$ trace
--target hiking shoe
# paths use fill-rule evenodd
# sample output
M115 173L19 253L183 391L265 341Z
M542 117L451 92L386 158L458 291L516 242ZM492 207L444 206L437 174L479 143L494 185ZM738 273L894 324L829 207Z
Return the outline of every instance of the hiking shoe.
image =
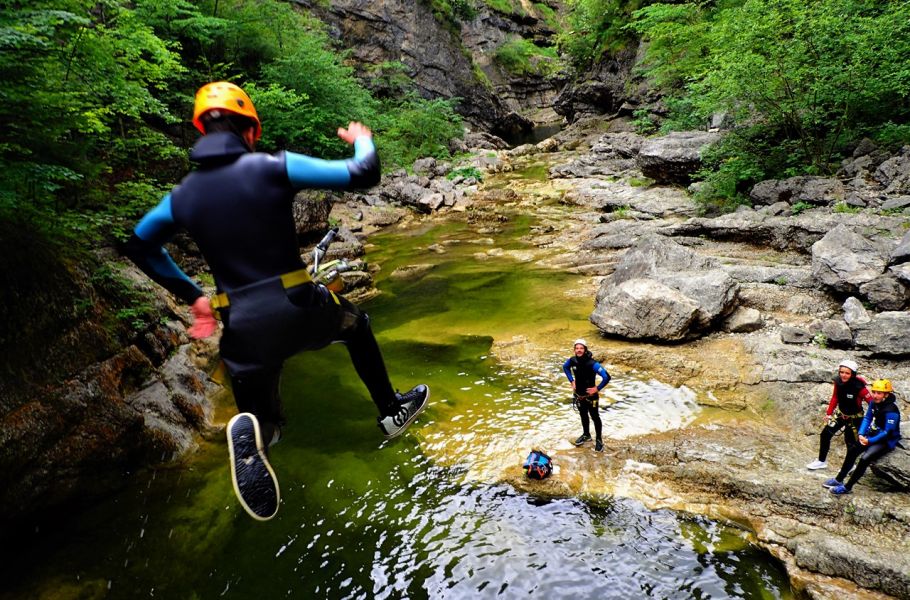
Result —
M821 485L826 488L831 489L843 485L841 482L834 478L830 478Z
M428 402L429 390L426 385L420 384L404 394L396 393L396 398L400 404L398 411L392 415L377 417L378 426L386 439L391 439L401 435L425 408Z
M234 490L241 505L247 513L255 519L263 521L270 519L277 513L280 499L280 493L276 476L269 463L262 440L258 421L254 415L249 413L239 413L232 418L227 427L227 436L230 459L231 473Z
M580 446L586 442L591 440L591 436L588 434L583 434L573 442L575 446Z
M852 490L843 485L839 485L828 490L833 494L838 495L850 494Z
M823 461L816 460L806 465L806 469L815 470L823 469L827 467L827 463Z
M595 444L595 448L594 448L596 452L602 452L604 448L603 444L601 439L597 439Z

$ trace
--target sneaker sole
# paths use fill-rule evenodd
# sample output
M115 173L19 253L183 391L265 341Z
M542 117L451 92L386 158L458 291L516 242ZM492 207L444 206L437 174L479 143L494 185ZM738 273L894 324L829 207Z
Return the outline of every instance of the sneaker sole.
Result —
M428 404L430 393L429 387L427 387L427 393L423 403L421 405L397 431L390 434L383 434L385 439L388 440L398 437L406 431L413 422L424 410Z
M261 448L263 447L258 421L250 413L239 413L232 418L227 427L227 436L233 487L238 500L245 511L256 520L265 521L271 519L277 513L280 501L280 492L276 476Z
M573 442L573 445L577 447L580 447L587 443L591 441L592 440L585 440L581 442Z

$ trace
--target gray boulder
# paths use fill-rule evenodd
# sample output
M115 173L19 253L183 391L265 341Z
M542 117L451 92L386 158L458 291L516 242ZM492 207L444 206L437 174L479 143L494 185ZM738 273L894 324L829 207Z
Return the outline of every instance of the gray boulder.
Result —
M780 332L781 341L788 344L809 344L812 340L812 334L804 329L792 326L782 326Z
M871 465L871 471L894 486L903 491L910 491L910 450L901 447L897 447L885 456Z
M637 339L652 339L676 341L698 336L711 328L714 324L733 310L738 297L739 287L733 278L712 261L668 239L653 234L646 236L623 256L612 275L601 284L590 320L605 334Z
M903 356L910 355L910 335L906 332L910 331L910 312L889 311L876 314L869 321L852 326L856 348L870 351L874 354L890 356Z
M692 174L701 167L702 153L706 148L720 139L720 134L712 132L689 131L691 132L675 132L665 136L649 139L643 143L636 158L636 163L644 175L662 183L688 183Z
M811 247L813 276L822 284L842 293L856 293L860 286L871 281L884 272L886 265L886 261L875 244L841 224L833 229Z
M895 265L910 262L910 230L903 237L897 247L892 252L890 256L889 263L891 265Z
M843 303L844 315L844 320L847 325L852 328L860 324L869 322L871 318L860 300L855 297L851 296Z
M759 329L764 325L761 312L753 308L739 306L727 319L723 325L723 329L728 332L735 333L743 333L755 331Z
M884 192L888 195L903 195L910 194L910 146L905 146L901 151L899 155L890 158L879 165L875 172L874 177L885 189Z
M862 295L866 297L873 307L880 311L901 310L910 298L910 290L894 276L883 274L860 286L859 290Z
M848 325L842 320L834 319L830 319L824 321L821 325L820 332L824 337L830 347L839 348L848 348L853 346L853 335Z
M772 205L778 202L786 202L791 205L799 202L803 202L815 205L828 205L844 200L846 196L846 191L844 186L838 179L817 177L798 176L782 180L768 180L760 182L754 186L750 192L750 198L754 205Z

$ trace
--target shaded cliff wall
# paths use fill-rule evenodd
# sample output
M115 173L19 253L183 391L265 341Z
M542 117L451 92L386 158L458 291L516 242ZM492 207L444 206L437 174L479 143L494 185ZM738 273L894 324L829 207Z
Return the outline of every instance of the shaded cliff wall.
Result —
M497 134L512 134L529 128L533 125L526 115L551 104L563 82L558 79L548 79L534 75L515 77L504 71L493 59L496 49L509 39L517 36L543 43L556 34L541 17L523 10L512 14L498 13L481 4L473 18L450 23L434 14L430 6L422 2L399 0L335 0L327 10L304 1L298 3L329 24L331 34L345 47L351 50L353 59L361 70L389 61L401 62L407 66L416 88L426 98L460 98L459 111L470 125Z

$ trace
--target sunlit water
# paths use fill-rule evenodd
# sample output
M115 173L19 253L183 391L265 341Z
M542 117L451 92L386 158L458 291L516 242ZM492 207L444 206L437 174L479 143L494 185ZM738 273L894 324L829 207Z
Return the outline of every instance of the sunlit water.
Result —
M560 459L592 451L570 445L581 429L561 367L576 337L587 336L594 350L601 342L586 319L591 302L566 293L575 285L574 276L534 268L519 238L530 220L514 218L499 237L478 244L461 224L381 235L366 258L384 267L377 279L383 295L366 304L395 384L403 389L424 381L432 388L431 404L409 434L394 442L380 442L373 408L340 346L296 357L288 363L282 385L290 426L271 456L282 488L282 508L275 519L263 524L246 517L233 497L224 444L208 444L185 465L138 478L122 493L72 520L45 526L5 551L3 598L518 598L790 598L789 586L780 564L750 544L748 534L735 527L669 511L649 511L636 501L579 490L577 497L543 498L508 485L531 446L545 448L564 470L584 463ZM616 371L603 394L604 441L683 427L699 414L695 392ZM401 279L390 276L398 266L416 263L434 265L417 277Z

